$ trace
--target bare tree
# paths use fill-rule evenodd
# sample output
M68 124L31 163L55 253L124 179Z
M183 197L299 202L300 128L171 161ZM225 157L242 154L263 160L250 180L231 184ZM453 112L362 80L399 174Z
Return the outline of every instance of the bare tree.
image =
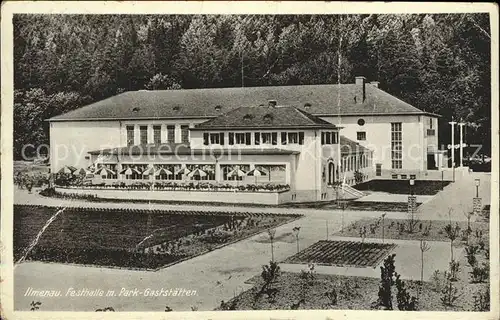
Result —
M424 252L426 252L431 249L430 248L430 247L426 241L422 240L420 240L421 261L421 265L420 284L420 288L418 291L419 294L423 284L424 266Z
M451 257L451 261L454 261L453 250L453 245L454 239L455 241L458 236L460 231L460 228L457 223L454 228L451 224L446 225L444 229L448 238L449 240L450 238L450 247Z

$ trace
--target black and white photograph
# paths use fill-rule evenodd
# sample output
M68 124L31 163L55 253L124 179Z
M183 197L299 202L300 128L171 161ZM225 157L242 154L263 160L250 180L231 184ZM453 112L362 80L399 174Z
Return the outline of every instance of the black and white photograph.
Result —
M391 3L379 3L380 12L358 4L314 2L181 3L143 2L130 6L125 2L97 2L79 11L66 2L33 5L33 12L11 2L2 9L2 306L5 319L42 316L48 312L123 312L151 312L202 319L217 318L268 319L285 311L287 319L306 316L294 312L309 309L311 318L351 317L353 311L405 311L463 312L462 318L493 319L499 318L498 281L498 7L492 4L450 5L449 10L424 11L429 3L408 7L408 11L390 12Z

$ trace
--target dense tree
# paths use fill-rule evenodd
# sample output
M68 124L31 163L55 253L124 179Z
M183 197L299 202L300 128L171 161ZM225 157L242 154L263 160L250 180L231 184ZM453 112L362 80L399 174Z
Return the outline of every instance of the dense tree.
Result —
M299 84L338 83L351 83L356 75L363 75L370 80L378 80L382 89L421 109L442 115L439 137L446 145L449 140L448 120L462 119L471 125L466 133L468 143L481 143L489 151L491 118L490 83L490 35L488 14L338 15L120 15L15 15L14 21L15 142L15 153L18 158L24 143L37 145L48 142L45 119L88 103L130 90L280 85Z

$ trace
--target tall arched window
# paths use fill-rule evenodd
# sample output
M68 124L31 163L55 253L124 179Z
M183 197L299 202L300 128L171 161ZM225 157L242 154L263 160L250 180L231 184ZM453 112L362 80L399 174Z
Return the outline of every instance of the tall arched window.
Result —
M334 164L333 162L329 162L328 167L328 184L332 186L335 181L335 171Z

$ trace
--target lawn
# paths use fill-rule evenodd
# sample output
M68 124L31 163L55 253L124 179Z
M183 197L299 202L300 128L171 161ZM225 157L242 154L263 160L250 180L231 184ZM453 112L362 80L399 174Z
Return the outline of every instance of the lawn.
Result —
M372 180L362 183L355 185L354 188L361 191L366 191L385 192L395 194L410 194L410 185L408 180L395 180ZM415 184L412 188L413 194L418 195L435 195L452 181L428 180L415 180Z
M409 221L400 219L384 219L384 227L382 228L382 218L375 218L373 219L361 219L349 225L343 230L337 232L333 235L348 237L362 237L362 232L366 232L366 238L379 238L409 240L447 241L449 240L444 229L449 222L445 220L419 220L415 222L413 232L409 232ZM487 223L481 222L471 222L470 226L472 230L470 237L471 240L477 238L481 235L483 241L488 237L489 227ZM452 226L458 225L460 229L458 240L466 240L464 232L467 230L467 221L461 221L459 222L451 221ZM478 232L476 237L476 230Z
M284 260L283 263L302 264L314 263L320 265L344 266L357 267L374 267L393 250L397 246L394 244L367 243L351 241L331 241L323 240L317 242L296 254Z
M66 208L57 217L41 236L37 244L26 259L33 260L134 268L153 269L212 250L227 243L234 242L261 231L288 222L301 216L297 215L283 215L244 213L189 211L175 211L75 208ZM14 210L14 257L17 262L48 219L57 212L59 208L39 206L29 206L15 205Z

